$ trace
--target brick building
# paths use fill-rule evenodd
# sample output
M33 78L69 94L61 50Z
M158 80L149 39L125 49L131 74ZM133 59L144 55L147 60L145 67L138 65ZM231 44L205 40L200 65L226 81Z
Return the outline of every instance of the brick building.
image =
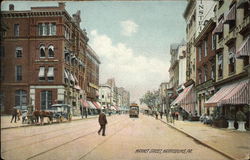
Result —
M202 115L204 113L209 113L209 109L208 107L205 111L204 103L214 92L214 88L213 84L215 81L215 77L216 65L215 60L216 62L215 45L215 36L213 36L212 32L217 24L212 20L214 19L210 19L210 20L206 22L205 26L199 35L195 40L196 52L196 58L197 56L196 63L196 85L197 103L198 107L197 108L198 115Z
M86 97L93 97L93 91L86 91L86 87L90 82L97 86L99 78L95 78L94 82L86 75L90 70L94 75L99 76L99 60L93 71L89 56L90 54L93 58L93 53L89 53L88 38L86 32L79 27L81 22L80 11L79 11L71 17L65 9L65 3L59 3L59 5L54 7L31 7L31 10L19 11L15 11L13 5L10 5L9 11L2 11L1 16L8 29L3 36L2 44L4 47L4 54L1 54L1 94L4 98L2 109L4 113L10 113L12 107L17 106L26 106L31 103L37 109L45 109L49 108L51 104L58 103L65 103L73 105L73 113L77 113L79 109L80 103L79 99Z

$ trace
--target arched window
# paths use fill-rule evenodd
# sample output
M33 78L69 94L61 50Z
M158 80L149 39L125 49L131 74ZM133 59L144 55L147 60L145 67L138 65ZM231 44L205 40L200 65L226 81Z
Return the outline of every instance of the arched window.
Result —
M15 95L15 106L26 106L27 104L27 94L25 90L16 90Z
M45 47L46 46L42 45L40 47L40 57L45 57L46 56L45 53Z
M49 51L48 56L49 57L54 57L54 46L52 45L51 44L48 48L48 53Z

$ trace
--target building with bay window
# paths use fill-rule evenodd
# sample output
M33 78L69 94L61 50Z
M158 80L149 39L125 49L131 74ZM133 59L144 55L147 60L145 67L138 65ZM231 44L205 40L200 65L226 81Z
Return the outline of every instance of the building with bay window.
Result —
M4 101L1 101L1 111L9 114L14 106L26 106L31 103L35 109L41 110L48 109L52 104L59 103L64 103L72 105L74 114L78 114L83 99L89 99L94 100L98 89L99 73L99 67L100 61L97 56L88 44L88 39L86 31L80 28L80 10L71 16L65 9L65 3L60 2L58 6L38 7L33 7L29 10L21 11L14 10L14 5L10 5L10 10L1 12L1 16L6 25L7 29L3 35L2 45L1 49L6 54L1 54L1 97L4 97ZM96 89L89 89L90 86Z

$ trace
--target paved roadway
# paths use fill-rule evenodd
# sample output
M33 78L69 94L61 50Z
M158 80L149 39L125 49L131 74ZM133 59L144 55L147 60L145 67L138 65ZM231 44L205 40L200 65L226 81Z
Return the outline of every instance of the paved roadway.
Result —
M141 115L139 119L135 118L129 118L128 115L117 115L108 117L108 123L105 137L97 134L97 130L99 129L97 118L75 121L68 123L26 127L11 129L6 129L1 131L1 154L3 159L10 160L21 160L25 159L40 160L46 159L47 160L132 160L200 160L226 160L227 158L212 150L203 146L195 141L158 120L155 120L153 117Z

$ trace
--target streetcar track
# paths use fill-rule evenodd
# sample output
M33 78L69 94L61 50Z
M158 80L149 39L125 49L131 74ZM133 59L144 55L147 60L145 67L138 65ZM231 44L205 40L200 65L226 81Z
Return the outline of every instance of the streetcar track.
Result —
M18 140L21 138L23 139L32 137L45 134L59 131L66 129L73 128L76 126L72 126L70 127L66 127L61 129L57 129L56 131L56 129L51 131L45 132L40 133L31 135L29 136L25 136L13 139L9 139L9 140L2 141L4 144L4 142L8 142ZM31 127L37 127L35 126L43 127L42 125L34 125L32 126L28 126ZM51 125L45 125L44 127L49 126ZM86 119L89 120L91 119ZM60 124L59 122L58 124Z
M63 143L57 146L51 148L42 152L36 154L32 156L27 158L27 160L34 158L46 153L56 149L70 143L82 138L83 138L92 134L96 134L98 132L95 130L86 134L73 139L69 141ZM109 125L109 126L113 126L118 123L124 120L119 120L121 121L118 121Z
M128 127L130 122L128 122L125 127L123 127L117 131L115 132L107 138L100 143L98 144L88 152L79 158L79 160L83 159L84 158L93 151L97 148L99 147L111 138L122 131L124 129Z
M4 151L0 153L5 153L19 148L26 147L30 145L39 144L37 143L48 141L52 139L58 138L60 136L66 136L72 133L69 129L69 132L66 132L65 134L65 132L61 134L57 135L54 136L49 138L38 141L33 142L28 144L27 143L23 145L15 147L5 151ZM84 128L81 128L77 129L75 133L77 133L81 132ZM121 121L118 121L111 124L112 125L113 125ZM59 130L54 131L56 132Z

